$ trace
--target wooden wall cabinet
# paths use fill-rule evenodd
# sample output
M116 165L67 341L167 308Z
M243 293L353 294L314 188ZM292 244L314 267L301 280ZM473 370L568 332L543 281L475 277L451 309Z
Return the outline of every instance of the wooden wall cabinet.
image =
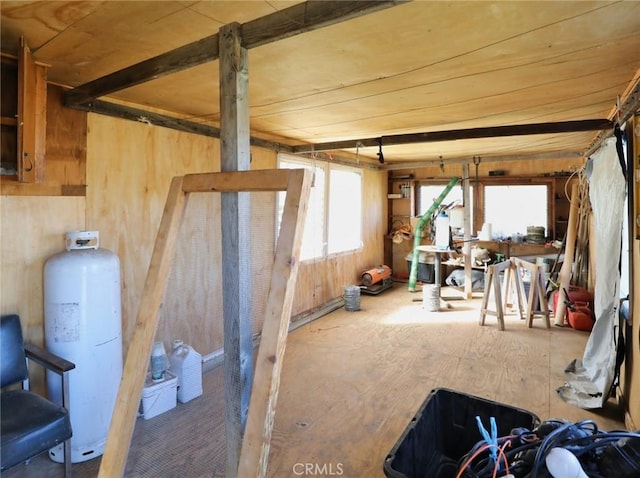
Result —
M12 177L19 182L34 183L44 182L45 155L47 87L46 80L46 66L36 63L25 41L21 38L21 48L17 59L2 56L2 97L1 126L2 174L8 181Z

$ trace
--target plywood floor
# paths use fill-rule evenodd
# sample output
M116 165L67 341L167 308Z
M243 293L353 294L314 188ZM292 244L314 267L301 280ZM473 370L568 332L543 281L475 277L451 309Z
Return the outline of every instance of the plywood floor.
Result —
M351 312L339 309L290 333L285 358L269 463L269 477L300 477L300 466L307 464L325 471L314 476L337 476L358 478L383 476L382 467L385 457L430 390L437 387L445 387L520 407L535 413L542 419L554 417L577 421L591 417L605 430L623 429L622 415L613 399L605 409L595 413L566 405L556 394L555 389L563 383L563 368L574 358L582 356L588 334L567 328L545 329L538 319L531 330L513 314L506 317L506 331L499 332L494 318L489 317L484 328L478 325L480 297L464 302L457 291L443 288L443 296L453 297L452 308L441 312L427 312L422 307L420 293L409 293L405 284L395 284L394 288L378 296L361 296L361 311ZM221 369L204 374L204 396L150 420L138 419L126 469L127 477L201 477L224 476L225 453ZM62 467L42 456L2 474L7 477L63 477ZM96 477L100 458L73 466L73 477Z

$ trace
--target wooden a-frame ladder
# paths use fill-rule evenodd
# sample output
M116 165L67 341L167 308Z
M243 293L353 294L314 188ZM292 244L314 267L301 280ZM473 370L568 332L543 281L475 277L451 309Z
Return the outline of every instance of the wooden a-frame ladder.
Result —
M287 192L277 245L258 355L237 476L265 476L280 377L299 262L299 254L311 183L311 172L307 170L273 169L263 170L194 174L174 178L171 183L145 283L133 334L128 352L98 476L104 478L123 477L152 346L158 323L158 314L165 291L181 222L190 192L236 192L283 191Z

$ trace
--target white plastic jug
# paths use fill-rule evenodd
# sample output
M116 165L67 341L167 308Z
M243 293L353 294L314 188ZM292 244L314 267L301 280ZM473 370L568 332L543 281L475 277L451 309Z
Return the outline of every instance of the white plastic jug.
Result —
M203 394L202 383L202 356L190 346L184 344L182 340L174 340L172 350L169 357L172 373L177 376L178 380L177 398L179 402L185 403Z
M437 249L445 250L449 249L450 243L450 233L449 226L450 228L449 218L446 214L442 213L436 217L435 224L435 244Z

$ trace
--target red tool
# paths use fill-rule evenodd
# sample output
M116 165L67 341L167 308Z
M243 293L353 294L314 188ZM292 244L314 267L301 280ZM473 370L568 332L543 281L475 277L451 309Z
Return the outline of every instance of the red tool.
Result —
M381 265L374 268L368 270L362 273L361 278L362 284L366 286L370 286L377 283L382 281L387 278L391 276L392 272L389 266L385 265Z
M567 307L567 321L572 328L583 331L591 331L595 322L594 314L587 302L575 302L570 300L566 289L563 288L566 298L565 303Z

